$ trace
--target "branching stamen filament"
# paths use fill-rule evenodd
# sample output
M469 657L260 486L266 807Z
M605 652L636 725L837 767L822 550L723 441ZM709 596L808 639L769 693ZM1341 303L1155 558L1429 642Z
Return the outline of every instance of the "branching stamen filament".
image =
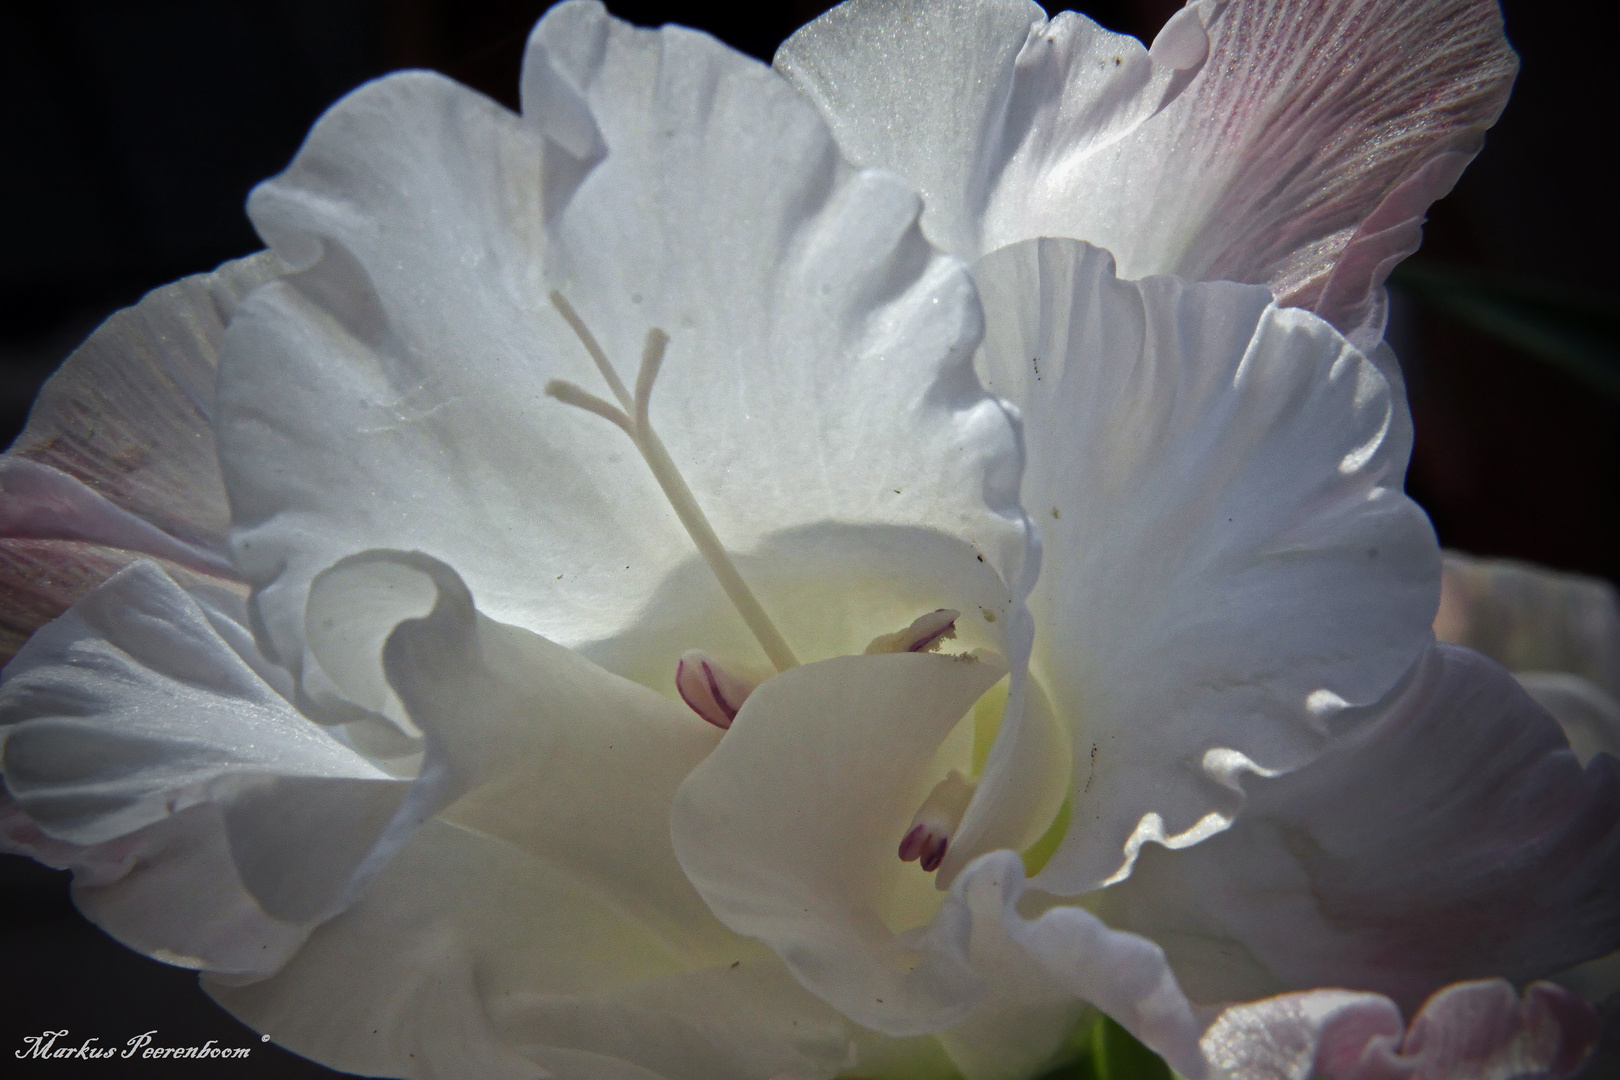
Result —
M579 338L623 408L619 408L570 382L553 379L544 389L549 396L607 419L626 433L638 449L695 546L778 672L798 666L796 657L740 575L648 419L651 391L664 357L668 336L659 328L648 330L633 399L607 357L574 308L561 294L553 290L549 299Z

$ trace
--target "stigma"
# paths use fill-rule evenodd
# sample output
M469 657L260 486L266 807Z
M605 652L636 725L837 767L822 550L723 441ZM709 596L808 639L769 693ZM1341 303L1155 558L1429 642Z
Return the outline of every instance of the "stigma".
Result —
M617 400L617 406L565 380L550 380L544 392L558 401L602 417L621 429L640 453L683 527L743 620L779 673L799 665L796 656L741 576L650 422L650 399L670 337L656 326L647 332L633 396L581 317L559 292L549 294L552 304L573 330Z

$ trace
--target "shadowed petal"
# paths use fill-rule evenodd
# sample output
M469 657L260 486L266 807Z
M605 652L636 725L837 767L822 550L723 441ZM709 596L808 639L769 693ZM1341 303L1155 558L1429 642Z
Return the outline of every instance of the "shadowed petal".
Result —
M931 764L940 745L979 696L1006 673L998 659L911 653L836 658L799 667L765 682L750 695L724 739L680 787L670 827L682 868L717 916L732 930L767 942L806 986L857 1022L888 1034L907 1035L940 1029L966 1016L983 990L960 959L929 960L895 933L926 921L929 911L910 926L888 927L878 912L877 896L891 876L922 874L896 858L896 844L944 769Z
M127 835L86 847L48 837L8 796L0 795L0 851L28 856L54 868L73 870L72 900L85 917L124 945L163 962L243 979L261 978L275 972L307 937L309 927L268 915L243 883L230 848L226 826L218 806L207 803L187 808Z
M1023 411L1028 458L1021 495L1043 536L1044 569L1030 603L1040 628L1032 667L1071 733L1073 824L1039 880L1043 888L1075 894L1128 871L1132 856L1149 839L1184 846L1223 828L1241 801L1241 776L1298 767L1329 745L1333 716L1380 701L1428 645L1437 591L1438 552L1427 518L1401 491L1411 431L1381 370L1318 317L1276 306L1263 287L1162 278L1117 281L1107 252L1071 240L1039 240L1000 250L975 265L990 322L977 363L987 386Z
M441 811L447 819L492 836L593 883L621 910L639 913L693 950L727 949L733 940L712 918L681 873L670 847L668 819L675 790L691 770L711 752L723 733L674 700L617 676L535 634L490 620L474 607L464 582L449 568L417 553L371 552L343 565L352 573L373 574L380 588L394 588L402 572L423 578L431 609L395 629L385 649L385 670L409 717L424 734L426 753L416 787L396 823L399 840L416 824Z
M848 1054L843 1021L794 983L776 959L750 942L737 941L720 962L696 966L658 932L566 869L478 833L434 820L415 835L354 907L321 927L276 977L240 988L205 979L209 993L233 1014L289 1049L344 1071L427 1080L560 1076L590 1080L742 1080L779 1075L831 1076Z
M1620 765L1604 754L1582 769L1557 726L1504 671L1476 653L1444 644L1434 649L1380 718L1307 767L1283 776L1246 778L1244 811L1231 829L1188 851L1145 850L1131 879L1104 893L1104 914L1163 943L1194 1000L1219 1001L1330 984L1378 992L1411 1009L1442 985L1497 974L1521 983L1620 948Z
M278 676L254 651L239 597L203 588L188 594L149 561L121 571L34 635L7 669L0 690L0 721L6 789L20 814L8 814L7 835L46 861L78 870L76 896L86 914L131 946L169 960L228 973L264 974L337 902L397 804L405 787L297 713L272 684ZM169 887L188 889L184 897L165 897Z
M351 597L370 587L423 601L387 637L383 663L391 688L426 748L420 774L352 889L354 904L317 931L277 978L241 989L210 985L222 1005L293 1049L341 1069L406 1076L460 1076L474 1060L480 1076L533 1076L532 1064L570 1076L748 1077L785 1071L830 1073L848 1052L841 1021L795 983L776 958L718 924L681 872L670 846L668 813L677 786L723 735L676 701L629 682L538 636L482 617L460 578L445 565L417 553L368 552L333 567Z

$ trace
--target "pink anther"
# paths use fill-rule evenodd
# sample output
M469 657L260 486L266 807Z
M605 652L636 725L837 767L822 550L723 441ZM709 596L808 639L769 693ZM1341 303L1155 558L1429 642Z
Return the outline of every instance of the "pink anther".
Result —
M756 684L729 672L710 656L698 650L689 650L679 658L675 680L677 691L688 706L702 718L722 729L728 729Z

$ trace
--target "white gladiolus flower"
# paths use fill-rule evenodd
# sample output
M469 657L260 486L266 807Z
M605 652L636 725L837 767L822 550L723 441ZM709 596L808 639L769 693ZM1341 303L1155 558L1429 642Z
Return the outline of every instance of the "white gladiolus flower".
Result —
M540 21L524 62L521 117L432 73L400 73L360 88L326 113L286 172L255 189L248 211L271 251L169 287L109 321L51 382L0 472L8 626L73 605L31 635L0 684L5 789L0 844L75 871L80 909L132 948L199 970L216 1001L285 1047L341 1069L377 1076L633 1078L1034 1077L1093 1007L1111 1016L1188 1078L1561 1076L1595 1040L1591 1007L1540 978L1620 946L1620 768L1603 752L1582 766L1555 721L1496 664L1433 638L1441 559L1426 517L1402 492L1411 426L1381 331L1378 286L1501 103L1487 76L1450 99L1465 61L1438 46L1432 116L1346 144L1344 121L1384 108L1343 87L1283 126L1298 146L1262 200L1241 165L1252 145L1203 132L1215 82L1244 76L1225 33L1254 6L1191 5L1151 49L1023 4L845 5L788 42L774 72L687 29L637 30L575 0ZM1318 49L1297 43L1257 55L1250 81ZM1388 69L1360 42L1375 89Z

